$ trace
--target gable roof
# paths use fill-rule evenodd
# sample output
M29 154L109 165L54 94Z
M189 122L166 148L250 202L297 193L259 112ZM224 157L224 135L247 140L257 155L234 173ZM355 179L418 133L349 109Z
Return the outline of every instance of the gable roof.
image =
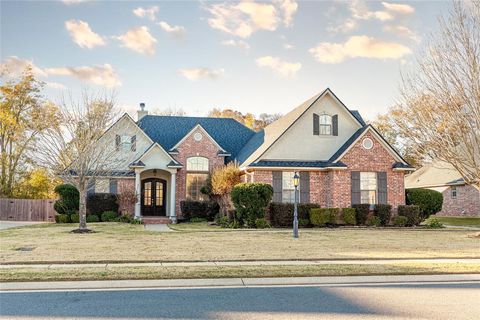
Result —
M193 133L197 129L201 131L218 147L220 151L225 152L226 152L210 135L200 124L197 124L196 126L191 129L188 133L169 150L171 152L178 152L178 150L176 148L182 144L185 139Z
M433 161L433 162L426 164L421 168L405 177L405 188L417 188L438 187L452 185L460 185L465 184L459 172L455 169L449 164L445 162L441 161Z
M242 165L248 165L256 161L282 136L300 117L322 97L329 93L341 106L345 108L352 117L362 128L366 125L358 111L350 111L337 96L328 88L307 100L293 110L255 134L242 149L237 156L237 161Z
M156 142L154 142L134 161L130 164L131 169L132 168L137 167L143 167L146 165L141 161L156 147L157 147L171 160L169 164L166 166L175 165L181 167L182 165L171 156L161 145Z
M244 145L248 142L255 132L237 121L230 118L187 117L179 116L164 116L146 115L138 121L139 127L155 142L162 146L166 150L170 150L190 132L195 127L199 125L227 152L231 154L233 159L238 154Z

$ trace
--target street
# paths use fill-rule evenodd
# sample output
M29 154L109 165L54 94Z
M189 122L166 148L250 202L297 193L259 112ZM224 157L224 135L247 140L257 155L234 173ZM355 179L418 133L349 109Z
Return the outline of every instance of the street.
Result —
M0 293L0 319L194 319L393 319L478 319L480 312L480 282L446 282L441 283L395 284L333 284L313 286L290 286L230 287L151 289L80 290L60 291L4 292Z

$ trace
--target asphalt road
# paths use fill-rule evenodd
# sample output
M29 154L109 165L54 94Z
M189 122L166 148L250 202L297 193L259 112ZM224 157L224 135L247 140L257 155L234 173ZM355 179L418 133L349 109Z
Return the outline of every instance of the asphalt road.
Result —
M260 287L172 289L93 291L29 292L0 292L0 319L277 319L479 319L480 311L480 283L468 283L345 285L308 286L300 287Z

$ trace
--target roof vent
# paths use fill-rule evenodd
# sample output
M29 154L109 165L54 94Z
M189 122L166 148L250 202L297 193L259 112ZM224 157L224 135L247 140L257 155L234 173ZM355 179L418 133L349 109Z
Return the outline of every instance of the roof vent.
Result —
M141 120L142 118L148 114L148 111L145 110L145 103L140 103L140 110L137 111L137 121Z

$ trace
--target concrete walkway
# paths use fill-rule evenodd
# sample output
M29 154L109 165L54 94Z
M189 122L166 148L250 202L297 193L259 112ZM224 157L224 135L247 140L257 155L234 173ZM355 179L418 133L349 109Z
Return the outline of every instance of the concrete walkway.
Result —
M167 288L194 288L217 287L251 287L274 286L319 286L362 284L373 284L420 283L466 282L471 283L480 282L480 274L457 274L455 275L419 275L397 276L347 276L325 277L304 277L260 278L229 278L207 279L183 279L161 280L124 280L102 281L62 281L40 282L8 282L0 283L0 291L4 292L9 291L55 291L78 290L122 290L129 289L133 290L144 289Z
M363 265L391 264L406 263L457 263L480 264L480 258L473 258L469 259L455 258L450 259L446 258L441 259L437 258L429 259L380 259L358 260L296 260L256 261L207 261L191 262L187 261L171 262L142 262L120 263L108 263L54 264L8 264L0 265L0 269L34 268L45 269L68 268L103 268L126 267L164 267L187 266L191 267L240 266L268 266L305 265L342 265L346 264Z
M144 226L145 230L149 231L162 232L174 232L174 230L170 229L167 224L147 224L145 225Z

